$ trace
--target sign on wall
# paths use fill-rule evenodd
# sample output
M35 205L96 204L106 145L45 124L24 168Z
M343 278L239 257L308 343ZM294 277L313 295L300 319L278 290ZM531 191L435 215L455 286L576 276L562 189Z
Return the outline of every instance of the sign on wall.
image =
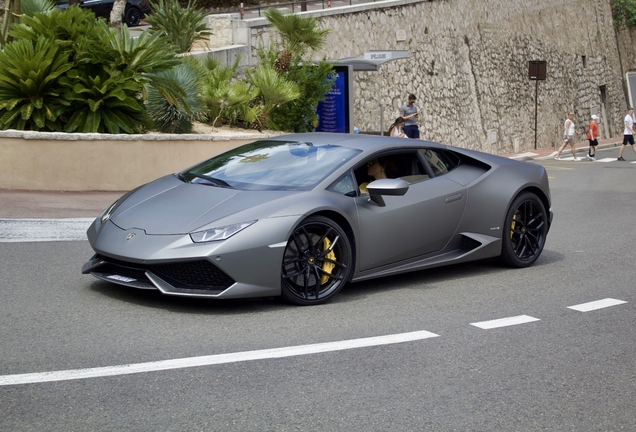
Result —
M350 133L353 129L352 110L353 112L352 99L352 84L353 80L351 67L347 66L334 66L335 71L331 77L335 75L335 80L333 86L326 96L325 101L319 103L317 108L318 124L316 131L320 132L343 133Z

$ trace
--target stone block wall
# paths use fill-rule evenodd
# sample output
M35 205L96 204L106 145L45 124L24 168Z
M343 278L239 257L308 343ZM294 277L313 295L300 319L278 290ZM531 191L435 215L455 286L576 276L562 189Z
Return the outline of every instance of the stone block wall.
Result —
M368 7L342 8L317 15L322 27L331 29L327 43L313 58L335 59L360 55L371 50L408 50L410 58L386 63L376 72L354 72L355 121L362 130L376 131L380 129L380 104L383 108L385 130L397 115L408 94L413 92L417 97L423 138L463 147L495 153L529 150L535 146L535 92L537 92L537 147L551 147L560 143L566 112L573 110L579 131L586 129L592 111L603 115L600 125L602 138L621 135L626 96L616 33L613 27L609 0L441 0L426 1L407 0L377 2ZM279 39L274 30L261 20L249 26L252 59L256 58L256 49ZM547 61L547 80L536 83L528 78L528 61ZM623 63L634 64L636 56L623 55ZM629 38L622 42L626 51L633 51Z

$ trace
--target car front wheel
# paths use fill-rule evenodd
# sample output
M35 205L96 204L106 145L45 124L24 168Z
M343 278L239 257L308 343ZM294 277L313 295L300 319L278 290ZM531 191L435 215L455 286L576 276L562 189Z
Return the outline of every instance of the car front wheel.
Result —
M137 26L140 24L141 20L141 14L140 10L134 7L131 7L126 10L124 17L124 21L127 25L128 27L132 27Z
M326 302L339 292L346 282L350 274L352 263L351 247L347 236L338 224L331 220L320 216L314 216L305 220L294 230L287 243L284 254L282 266L282 294L285 299L293 303L301 305L316 305Z
M529 266L535 262L541 254L545 244L548 227L548 217L545 207L540 199L534 193L523 193L514 200L508 211L505 222L501 258L504 264L514 267L520 268Z

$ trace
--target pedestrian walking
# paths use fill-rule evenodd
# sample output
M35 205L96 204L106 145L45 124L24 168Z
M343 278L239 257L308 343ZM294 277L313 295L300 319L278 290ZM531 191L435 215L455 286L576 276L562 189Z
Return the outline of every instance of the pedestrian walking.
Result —
M624 122L625 126L624 131L624 136L622 145L619 151L618 161L626 161L622 156L625 148L628 143L636 154L636 150L634 147L634 118L633 120L634 109L630 107L626 116L625 117Z
M595 150L598 143L598 127L596 122L600 118L596 115L592 115L587 134L587 138L589 141L589 149L587 157L590 161L595 161Z
M418 115L418 110L415 104L416 97L414 94L410 94L408 97L407 103L402 106L400 110L400 116L405 120L405 124L403 128L403 132L407 137L419 139L420 135L419 128L417 123Z
M564 141L562 145L557 152L557 154L554 159L557 160L561 160L560 155L564 148L569 144L575 161L581 160L576 157L576 151L574 142L575 138L575 134L579 135L581 134L576 130L575 125L573 121L574 113L569 111L568 117L565 121L564 126Z

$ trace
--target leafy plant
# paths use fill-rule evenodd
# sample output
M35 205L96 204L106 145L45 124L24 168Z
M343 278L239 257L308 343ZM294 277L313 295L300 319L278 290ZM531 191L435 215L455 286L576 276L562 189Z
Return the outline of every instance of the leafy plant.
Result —
M142 104L133 96L139 89L139 85L130 79L130 73L113 70L104 70L96 76L73 70L60 82L69 90L65 93L65 97L71 104L73 113L65 128L65 132L100 133L135 133L140 131L144 113Z
M237 58L232 66L221 65L219 61L207 56L204 60L197 62L199 73L202 78L202 101L205 105L212 125L216 125L221 122L236 124L245 117L250 101L258 96L258 90L249 86L246 82L238 81L234 79L241 57Z
M190 109L186 111L183 106L172 103L154 87L149 86L148 91L148 100L146 105L149 117L152 119L154 128L162 132L169 133L192 133L193 121L205 120L205 116L203 108L203 104L199 95L199 80L195 69L191 66L187 64L181 64L170 70L159 72L157 75L165 78L176 83L184 90L187 97L187 105Z
M293 56L295 55L302 56L308 49L315 50L319 49L325 42L329 29L320 30L318 27L318 21L312 16L304 17L294 14L283 14L275 8L269 8L264 12L264 16L276 29L279 32L282 39L282 50L278 56L274 63L274 68L280 73L285 73L289 67Z
M82 67L88 64L98 64L103 60L98 57L113 36L113 32L103 20L97 20L93 12L87 9L83 9L74 4L64 11L55 9L48 13L36 13L33 17L23 16L20 23L13 26L10 32L11 36L18 40L27 39L35 43L41 36L53 41L64 50L75 67Z
M258 91L258 97L253 101L249 116L249 123L258 130L262 130L263 127L269 127L277 130L277 126L271 122L268 123L268 117L271 112L282 105L298 98L300 94L297 84L286 79L278 74L276 70L267 65L262 64L255 68L247 71L249 83ZM256 118L251 120L252 115Z
M0 128L5 129L12 128L22 130L62 130L61 117L69 104L61 94L61 80L63 76L72 66L68 61L68 55L61 50L54 41L41 36L34 45L31 40L20 40L12 42L6 45L4 51L0 51Z
M179 53L189 52L196 41L204 40L211 35L204 20L206 14L200 9L196 8L196 1L189 1L186 7L183 9L177 0L157 0L156 3L151 2L153 9L153 13L146 17L146 22L151 25L150 33L158 32L166 36L169 42L175 49Z
M104 49L94 53L94 57L109 61L111 66L117 70L133 72L131 78L138 83L142 92L142 99L147 99L146 89L150 86L160 93L170 105L174 106L179 110L189 111L186 92L176 82L165 75L159 74L160 72L170 70L183 62L172 49L166 49L166 37L159 32L153 33L145 31L135 38L131 37L127 26L123 26L120 33L110 28L111 36L108 45Z
M309 132L314 130L317 119L316 109L319 102L324 101L326 94L330 91L335 80L333 65L325 60L318 62L301 59L295 56L285 76L287 80L297 84L301 95L296 99L280 106L271 113L270 120L282 130L298 132Z
M625 27L635 29L636 27L636 0L610 0L611 7L615 26L620 29Z
M56 128L66 131L124 133L133 133L142 130L146 121L144 101L147 97L146 88L153 88L166 100L180 111L190 112L186 93L175 81L158 73L172 68L182 62L161 34L142 33L138 38L131 37L127 27L123 26L120 32L112 28L103 20L97 20L92 12L72 6L65 11L54 10L48 14L36 14L32 17L23 16L21 23L12 28L11 35L33 46L41 37L58 46L66 56L66 77L58 77L56 94L66 109L58 112Z
M51 0L21 0L21 14L29 16L33 16L37 13L46 13L52 11L55 7L55 2Z

